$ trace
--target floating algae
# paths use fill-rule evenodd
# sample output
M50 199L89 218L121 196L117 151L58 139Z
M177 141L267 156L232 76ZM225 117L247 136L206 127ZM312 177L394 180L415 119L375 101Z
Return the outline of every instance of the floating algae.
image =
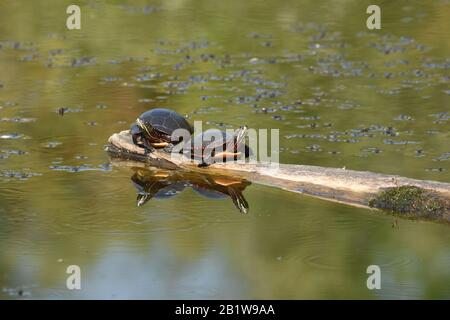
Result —
M381 209L388 210L401 215L413 218L415 217L435 219L441 219L450 214L450 200L442 197L430 190L423 189L415 186L402 186L385 189L374 198L369 201L369 206Z

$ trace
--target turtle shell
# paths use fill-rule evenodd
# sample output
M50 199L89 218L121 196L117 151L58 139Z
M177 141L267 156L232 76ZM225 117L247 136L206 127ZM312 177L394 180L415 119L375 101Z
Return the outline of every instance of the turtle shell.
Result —
M219 191L213 189L209 189L205 187L196 186L192 186L192 189L199 194L207 198L216 199L224 199L228 197L228 195Z
M216 129L209 129L205 131L198 134L193 138L191 146L192 149L195 150L203 149L207 147L213 148L217 148L229 142L234 136L227 133L227 132Z
M193 132L193 128L185 118L179 114L172 110L168 109L161 108L157 108L148 111L144 113L138 118L142 124L148 128L152 128L158 132L163 134L161 136L165 135L170 137L174 130L181 128L187 130L191 135Z
M222 147L225 149L227 144L232 141L235 137L235 135L216 129L209 129L205 131L194 136L191 142L191 158L199 160L203 159L203 154L204 150L208 147L210 150L219 149ZM247 158L252 155L251 149L245 144L245 157Z

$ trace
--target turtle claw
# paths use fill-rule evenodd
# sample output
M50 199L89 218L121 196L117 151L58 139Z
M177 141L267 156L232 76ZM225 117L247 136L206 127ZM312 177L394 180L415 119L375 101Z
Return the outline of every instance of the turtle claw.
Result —
M138 207L142 206L152 197L147 193L141 193L139 194L138 194L136 202Z
M202 161L198 166L199 167L207 167L212 164L214 163L214 159L210 156L212 155L206 155L202 158L201 162Z
M202 168L209 167L207 166L211 165L205 162L203 162L197 165L199 166L196 167Z
M141 147L145 149L144 150L145 155L149 155L148 154L153 152L156 150L152 147L147 145L141 145Z

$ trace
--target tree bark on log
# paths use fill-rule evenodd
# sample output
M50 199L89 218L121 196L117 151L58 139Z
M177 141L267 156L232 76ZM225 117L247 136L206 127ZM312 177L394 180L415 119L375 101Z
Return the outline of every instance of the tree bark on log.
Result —
M230 162L226 163L216 163L206 167L198 167L196 163L180 154L175 156L159 150L148 153L143 149L133 144L129 131L122 131L111 136L108 141L107 151L115 158L126 159L162 168L176 170L185 170L202 174L226 176L248 180L254 183L280 188L285 190L304 194L350 205L369 208L371 199L376 199L383 191L406 186L416 187L427 192L427 196L437 197L443 206L438 214L418 213L412 214L406 213L404 217L432 220L446 223L450 223L450 183L412 179L395 175L390 175L334 168L327 168L316 166L284 164L256 163L258 164Z

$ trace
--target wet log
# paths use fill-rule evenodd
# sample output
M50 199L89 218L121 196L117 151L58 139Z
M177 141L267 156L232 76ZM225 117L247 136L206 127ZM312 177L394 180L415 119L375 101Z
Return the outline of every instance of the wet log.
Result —
M149 165L172 170L185 170L202 174L226 176L248 180L252 182L325 199L354 206L385 209L399 216L415 219L423 219L446 223L450 223L450 183L412 179L395 175L390 175L337 168L327 168L316 166L284 164L256 163L258 164L229 162L225 163L216 163L206 167L198 167L196 163L181 155L172 155L162 151L147 152L143 149L133 144L129 131L122 131L111 136L108 141L107 151L113 158L126 159Z

